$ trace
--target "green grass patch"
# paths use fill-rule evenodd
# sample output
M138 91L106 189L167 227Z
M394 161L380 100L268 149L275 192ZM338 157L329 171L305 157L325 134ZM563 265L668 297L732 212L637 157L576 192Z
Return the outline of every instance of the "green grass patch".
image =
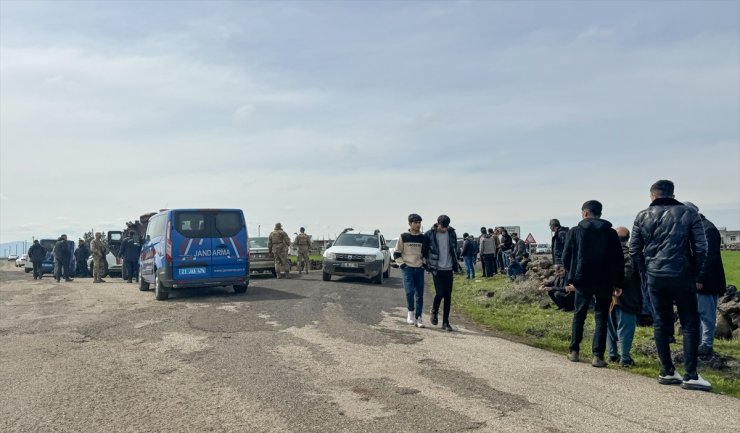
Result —
M728 285L735 285L736 287L740 287L740 251L723 251L721 252L723 264L727 282Z
M543 309L539 307L539 302L547 297L520 286L513 284L504 276L498 275L490 279L467 280L462 276L456 276L453 294L453 307L478 323L494 329L503 337L539 348L562 354L564 359L568 351L570 336L572 313L558 311L553 308ZM624 370L656 379L659 371L659 363L657 357L643 352L643 348L651 348L655 346L651 338L653 333L652 327L637 327L631 354L637 366ZM717 370L701 366L700 374L712 383L714 392L740 398L740 371L733 369ZM740 340L715 340L715 353L740 359ZM589 312L581 345L581 354L588 360L594 327L593 312ZM671 345L674 350L681 347L682 341L679 335L677 345ZM740 253L728 252L735 255L730 258L740 260ZM614 364L610 364L609 368L621 368ZM730 265L725 261L726 272ZM493 291L492 298L486 295ZM728 272L728 284L731 282Z

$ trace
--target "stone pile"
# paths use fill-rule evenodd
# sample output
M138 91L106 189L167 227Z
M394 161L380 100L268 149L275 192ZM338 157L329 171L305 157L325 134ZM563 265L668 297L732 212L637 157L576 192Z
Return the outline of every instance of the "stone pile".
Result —
M723 339L740 339L740 293L735 286L731 285L727 287L725 295L720 298L718 302L716 324L715 337Z
M530 282L532 286L538 287L545 282L554 278L555 274L555 270L553 264L549 255L531 255L531 261L526 269L528 269L523 278L524 281Z

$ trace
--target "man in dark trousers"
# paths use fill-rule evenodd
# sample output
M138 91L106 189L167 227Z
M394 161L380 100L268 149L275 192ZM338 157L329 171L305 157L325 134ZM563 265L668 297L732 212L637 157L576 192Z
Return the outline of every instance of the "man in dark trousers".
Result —
M609 317L607 346L609 353L609 361L618 362L621 367L630 367L635 364L630 354L636 326L637 314L642 310L642 299L641 280L639 272L633 264L633 260L629 254L629 248L628 244L630 233L626 227L617 227L615 230L619 238L624 259L624 277L621 296L613 296Z
M562 258L567 272L568 289L575 290L575 308L572 324L572 333L568 359L574 362L578 362L585 321L592 298L596 299L594 315L595 319L595 327L592 344L593 359L592 366L601 368L607 365L604 359L609 309L613 293L618 296L621 294L621 286L623 278L623 259L621 247L617 234L612 228L612 223L601 218L602 204L594 199L583 203L581 215L583 219L577 226L568 231Z
M450 227L450 218L446 215L440 215L432 228L424 234L424 240L422 248L422 255L425 260L427 270L432 273L436 292L431 312L431 324L436 326L438 322L438 313L440 304L444 299L443 319L442 330L453 331L449 321L453 283L453 272L460 272L460 265L456 258L457 235L454 228Z
M62 234L55 244L52 251L54 259L54 277L57 282L60 282L61 277L64 276L65 281L69 282L73 281L70 274L70 264L72 256L72 252L66 234Z
M701 274L702 278L698 281L702 287L698 291L698 308L700 319L701 341L697 352L701 356L712 355L716 320L716 314L718 297L726 292L726 279L720 250L721 238L718 230L714 224L708 220L703 214L699 213L707 241L707 253ZM684 202L685 205L699 212L698 207L690 202Z
M79 239L78 243L78 247L75 251L74 255L76 260L76 270L75 277L86 277L90 275L87 264L88 259L90 254L89 249L85 243L83 239Z
M562 257L566 236L568 231L568 227L562 227L558 219L551 219L549 223L550 230L553 234L551 244L551 251L553 264L563 264Z
M686 389L710 390L712 385L697 373L697 354L699 343L699 317L696 292L704 287L701 282L705 278L703 268L707 251L707 242L702 222L698 212L676 200L674 196L674 183L668 180L659 180L650 187L651 205L638 213L633 226L630 244L630 253L640 270L647 278L648 292L654 308L654 337L661 365L658 382L667 385L679 384ZM674 331L674 302L677 309L682 328L685 375L681 376L675 371L668 340Z
M124 270L122 277L127 280L128 283L131 283L133 278L138 282L139 275L138 274L138 263L141 250L141 245L135 241L133 232L129 231L127 236L120 245L119 258L123 259L124 266Z
M45 248L39 243L39 240L34 240L32 245L28 251L28 260L32 261L33 267L33 279L41 279L43 273L42 268L42 264L46 257L47 252Z

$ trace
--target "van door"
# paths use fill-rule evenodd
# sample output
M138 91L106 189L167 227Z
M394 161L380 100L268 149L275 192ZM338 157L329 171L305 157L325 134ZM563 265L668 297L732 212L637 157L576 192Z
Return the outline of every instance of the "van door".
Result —
M211 229L208 214L200 210L183 210L174 212L170 219L171 227L170 236L172 260L172 280L185 282L213 277L212 266L212 257L213 245L211 237Z
M230 278L246 276L248 260L246 227L242 211L233 209L220 209L213 212L213 224L214 232L212 262L214 278Z

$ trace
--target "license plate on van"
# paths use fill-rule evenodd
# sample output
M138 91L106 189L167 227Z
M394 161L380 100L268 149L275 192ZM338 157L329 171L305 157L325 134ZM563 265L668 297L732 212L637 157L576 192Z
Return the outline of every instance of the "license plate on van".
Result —
M206 268L204 267L191 267L187 268L180 268L179 271L179 275L202 275L206 274Z

